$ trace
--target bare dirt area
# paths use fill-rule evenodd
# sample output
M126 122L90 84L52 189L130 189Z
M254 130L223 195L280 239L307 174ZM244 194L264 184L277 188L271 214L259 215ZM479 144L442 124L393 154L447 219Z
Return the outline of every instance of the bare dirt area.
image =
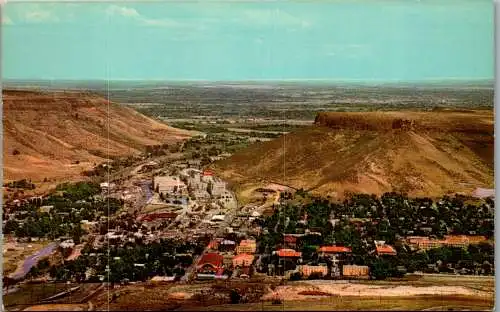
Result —
M326 298L316 298L315 300L293 301L285 301L278 304L267 301L263 301L256 303L232 305L231 304L210 306L206 307L198 307L197 310L234 311L305 311L309 310L316 311L367 311L371 310L378 311L388 310L413 311L447 311L451 310L470 311L490 311L493 307L493 300L479 300L475 298L459 296L433 296L379 297L338 297L333 296Z
M408 285L374 285L362 284L340 283L332 283L328 281L317 281L313 282L301 282L300 284L280 286L274 291L265 295L262 300L271 300L276 297L286 301L293 301L311 299L318 297L316 293L321 293L321 296L328 294L332 296L349 297L353 296L366 297L395 297L431 295L444 296L454 295L469 296L486 299L491 298L491 293L477 290L461 286L419 286L419 287Z
M230 303L230 291L235 290L242 295L242 299L246 302L256 302L268 290L264 284L241 282L228 281L228 282L202 282L187 284L168 284L158 285L146 283L116 287L110 290L109 295L106 290L102 292L92 300L96 310L154 310L189 309L211 305L217 305Z

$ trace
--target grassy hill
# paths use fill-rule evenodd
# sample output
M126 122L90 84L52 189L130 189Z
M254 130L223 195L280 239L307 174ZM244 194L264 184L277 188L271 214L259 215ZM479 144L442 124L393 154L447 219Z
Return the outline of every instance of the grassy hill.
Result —
M133 110L113 103L109 103L106 99L85 92L54 92L18 91L3 90L3 150L4 180L31 179L35 182L45 178L59 180L68 179L79 176L82 170L90 168L96 163L101 162L110 157L127 155L137 153L147 145L152 145L178 141L190 137L190 132L173 128L140 114Z
M214 164L213 169L220 175L236 184L241 191L270 182L275 182L306 189L325 195L341 198L348 192L358 192L379 194L389 191L403 191L415 196L439 196L447 193L468 192L478 187L493 187L493 112L488 110L480 111L457 111L442 110L430 112L319 113L314 124L310 127L290 133L270 142L257 143L225 160Z

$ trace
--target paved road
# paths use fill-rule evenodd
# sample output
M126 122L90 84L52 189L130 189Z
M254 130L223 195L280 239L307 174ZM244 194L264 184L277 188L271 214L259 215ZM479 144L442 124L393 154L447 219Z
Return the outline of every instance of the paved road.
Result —
M230 214L226 214L224 221L222 221L214 234L213 238L215 238L219 237L223 234L225 230L232 222L236 213L237 209L233 209ZM192 280L195 276L194 277L194 272L202 255L206 253L208 250L208 245L198 257L194 259L193 264L187 269L185 274L181 279L183 282Z
M50 255L53 251L58 245L59 244L54 242L48 245L31 256L26 259L23 264L21 272L17 272L12 275L12 278L17 279L21 279L25 277L26 275L34 265L36 265L39 259L44 257Z

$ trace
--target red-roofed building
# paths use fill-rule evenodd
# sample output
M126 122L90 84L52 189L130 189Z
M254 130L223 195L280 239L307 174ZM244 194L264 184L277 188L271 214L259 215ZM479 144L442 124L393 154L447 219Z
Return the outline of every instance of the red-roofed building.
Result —
M214 274L219 271L223 267L224 257L221 255L217 253L206 253L204 254L203 254L198 263L197 267L197 271L198 273L209 274Z
M332 245L334 246L324 246L319 248L318 251L320 253L324 255L327 254L337 254L352 253L352 249L350 247L338 246Z
M208 170L204 170L206 171L203 171L203 176L212 176L214 175L212 171Z
M448 235L443 239L433 239L426 237L412 236L414 237L406 237L406 243L415 248L426 250L434 248L439 248L444 246L453 247L466 248L471 245L487 242L487 238L484 236L478 236L456 235Z
M288 258L299 258L302 256L302 252L298 252L292 249L281 249L275 252L279 257Z
M396 256L397 254L395 248L389 245L383 244L384 245L380 245L376 246L376 251L377 255L383 255Z

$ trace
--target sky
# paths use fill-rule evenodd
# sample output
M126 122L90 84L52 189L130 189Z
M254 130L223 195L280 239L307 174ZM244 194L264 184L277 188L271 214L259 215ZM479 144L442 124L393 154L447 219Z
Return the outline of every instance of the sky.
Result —
M261 1L223 0L219 1L93 2L80 3L70 2L17 2L10 0L2 8L2 79L131 80L204 80L213 81L292 80L373 81L388 82L467 81L494 79L493 3L489 0L385 0Z

